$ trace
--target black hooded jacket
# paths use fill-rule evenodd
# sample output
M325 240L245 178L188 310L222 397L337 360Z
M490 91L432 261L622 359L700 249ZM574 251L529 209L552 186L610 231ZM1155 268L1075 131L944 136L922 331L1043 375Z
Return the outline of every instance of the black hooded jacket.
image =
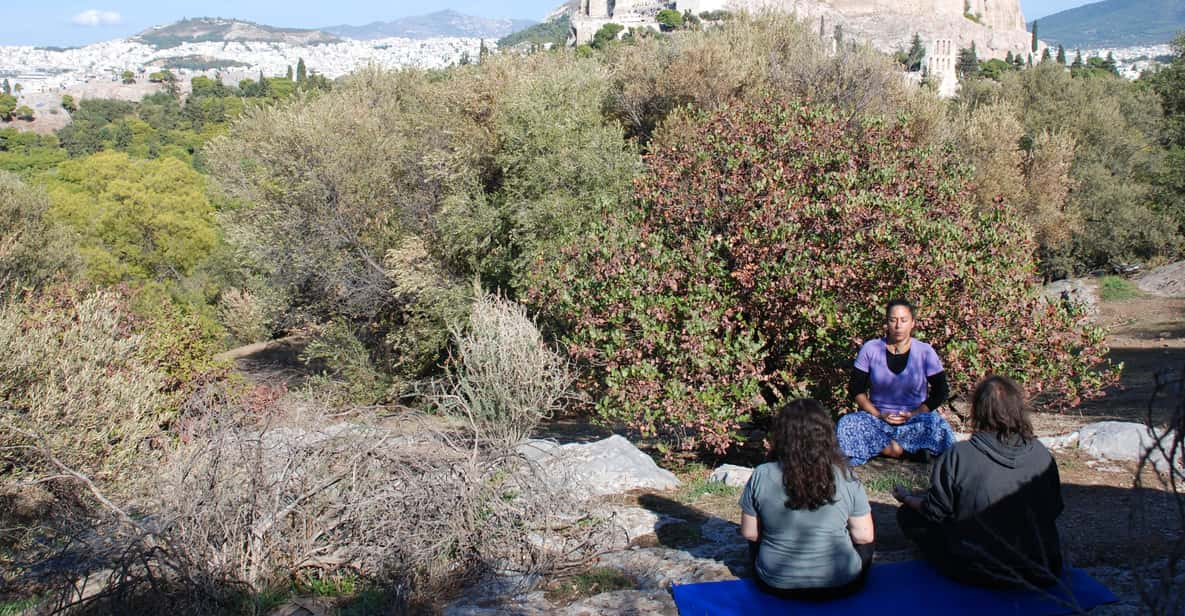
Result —
M959 572L980 580L997 580L1009 585L1028 583L1043 586L1055 581L1062 568L1062 557L1056 519L1064 508L1057 465L1049 452L1037 439L1026 440L1015 436L1003 441L991 433L976 433L967 441L956 444L937 460L932 471L932 485L922 504L921 515L938 528L936 549L944 552L940 558L963 570Z

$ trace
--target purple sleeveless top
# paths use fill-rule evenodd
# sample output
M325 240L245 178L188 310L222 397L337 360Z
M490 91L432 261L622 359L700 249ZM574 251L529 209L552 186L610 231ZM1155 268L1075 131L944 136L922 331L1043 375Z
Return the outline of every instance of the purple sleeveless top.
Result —
M869 374L869 398L881 412L890 413L911 411L927 400L928 392L927 378L945 370L934 349L928 344L912 338L907 366L900 374L895 374L888 368L886 358L886 342L883 337L866 342L861 348L855 362L856 368Z

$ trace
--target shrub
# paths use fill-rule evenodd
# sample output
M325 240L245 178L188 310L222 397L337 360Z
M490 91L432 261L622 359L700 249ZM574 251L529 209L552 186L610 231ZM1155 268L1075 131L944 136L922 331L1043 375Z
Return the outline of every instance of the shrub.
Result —
M49 221L47 215L49 204L43 193L25 185L14 175L0 171L0 293L6 292L7 287L38 287L56 275L69 275L77 270L80 264L67 233Z
M339 393L345 402L368 404L384 398L389 384L383 374L377 371L365 346L354 335L348 324L339 320L311 328L311 337L301 354L301 360L315 368L321 369L321 373L311 379L311 383L329 392Z
M62 163L48 185L52 218L76 232L89 275L96 282L110 284L118 282L180 280L209 255L218 238L213 219L214 211L206 195L204 178L187 165L174 159L137 160L119 152L103 152L86 158Z
M1026 171L1031 212L1036 213L1038 231L1063 229L1061 233L1039 235L1043 259L1042 270L1051 277L1082 272L1120 262L1145 261L1173 255L1183 246L1179 223L1158 204L1150 172L1164 166L1164 151L1154 145L1164 123L1159 104L1153 91L1115 76L1073 77L1061 64L1046 62L1027 70L1004 73L997 88L977 84L961 95L957 113L976 114L985 105L1005 103L1015 108L1022 126L1021 147L1029 158ZM1072 114L1063 113L1068 108L1077 110Z
M1042 264L1045 271L1058 271L1067 265L1058 257L1067 247L1074 234L1081 231L1082 222L1080 214L1067 201L1074 184L1070 174L1075 152L1074 140L1069 134L1062 132L1054 133L1044 130L1034 136L1026 137L1018 108L1008 103L997 102L979 105L973 112L953 117L954 141L959 157L974 165L972 192L980 208L993 208L997 199L1012 204L1028 220L1046 262ZM974 90L973 85L963 90Z
M680 28L684 25L684 19L683 14L676 10L672 9L662 9L657 13L656 20L663 31L671 31Z
M0 431L8 447L0 455L23 471L45 468L41 454L21 447L42 444L73 469L102 480L116 478L129 469L148 460L147 453L169 419L167 399L161 391L167 380L166 374L144 358L146 337L123 300L108 290L88 294L59 286L45 293L0 307L0 352L5 358L0 380L0 405L5 409Z
M573 243L560 261L539 263L533 302L553 314L572 355L590 368L600 416L682 444L723 451L736 441L735 429L766 410L767 401L807 394L838 402L858 343L879 333L884 302L897 295L912 298L922 306L920 336L939 347L956 393L965 391L989 371L1014 375L1032 391L1056 395L1062 404L1096 393L1111 375L1094 370L1105 354L1100 330L1076 325L1073 316L1042 303L1035 289L1033 245L1026 228L1007 203L982 211L969 198L965 171L921 146L908 123L853 122L830 109L769 101L730 105L717 112L689 112L666 121L647 158L649 172L637 183L635 203L608 217L594 242Z
M765 14L758 16L741 15L695 36L653 37L631 45L612 47L607 54L612 84L607 103L607 113L621 122L627 134L645 143L667 114L685 104L709 111L735 100L758 100L775 91L782 99L833 105L848 118L870 113L890 117L906 110L919 119L924 112L932 123L941 121L944 111L934 96L905 82L892 59L870 48L843 46L835 54L812 27L789 15Z
M484 287L504 289L515 295L523 290L523 276L533 262L568 235L581 232L605 208L613 206L628 195L631 181L640 170L640 159L618 124L605 121L601 107L610 85L607 71L599 62L549 54L530 58L495 59L459 78L454 87L486 90L490 81L498 80L497 89L489 94L489 116L481 122L490 135L490 146L477 169L481 177L490 178L480 191L461 193L448 200L435 220L434 244L456 271L479 275Z
M322 413L317 402L260 386L242 394L215 383L191 407L185 439L149 479L137 507L150 515L138 521L125 517L118 528L101 527L103 542L88 549L83 542L69 542L56 557L60 606L76 602L83 613L145 613L212 614L264 612L276 588L289 588L293 580L348 577L388 595L387 607L398 613L419 613L437 605L466 585L490 574L520 575L527 580L588 560L606 528L598 523L562 524L557 520L576 506L514 453L474 434L464 423L446 423L415 416L382 426L343 422ZM80 601L74 583L88 574L95 593Z
M606 23L595 32L590 44L593 49L603 49L609 46L616 41L619 34L624 30L624 26L614 23Z
M251 290L232 287L223 290L219 302L219 320L236 342L244 344L266 340L271 331L269 325L273 319L268 313L266 306Z
M507 449L512 449L530 435L540 420L548 417L569 397L572 380L566 360L548 347L523 307L501 297L479 292L466 325L454 324L452 330L457 351L448 371L446 390L437 398L437 404L452 414L465 417L471 422L480 438L492 441Z

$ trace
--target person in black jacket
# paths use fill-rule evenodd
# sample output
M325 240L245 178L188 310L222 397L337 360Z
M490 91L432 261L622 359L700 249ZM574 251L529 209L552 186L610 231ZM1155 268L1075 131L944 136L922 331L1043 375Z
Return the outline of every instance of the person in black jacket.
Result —
M974 432L968 441L957 443L934 463L931 488L923 493L911 493L898 484L892 493L902 504L898 512L898 522L906 536L917 543L925 557L944 575L968 584L1000 588L1045 587L1059 580L1063 564L1056 519L1063 509L1059 473L1052 455L1035 437L1027 415L1023 391L1012 379L993 375L980 383L973 394L971 421Z

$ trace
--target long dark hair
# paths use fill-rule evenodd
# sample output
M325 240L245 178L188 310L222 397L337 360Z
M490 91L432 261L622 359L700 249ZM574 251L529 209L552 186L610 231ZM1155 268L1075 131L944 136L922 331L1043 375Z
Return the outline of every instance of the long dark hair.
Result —
M1026 402L1023 390L1014 380L1002 376L990 375L978 384L972 396L971 422L973 430L980 432L994 432L1001 440L1013 437L1019 437L1026 440L1034 439L1034 432L1028 417Z
M782 407L775 419L771 433L774 457L781 462L784 488L787 496L786 508L814 510L835 501L836 489L834 467L840 468L850 478L849 462L839 449L835 425L822 405L814 399L797 399L789 402Z

